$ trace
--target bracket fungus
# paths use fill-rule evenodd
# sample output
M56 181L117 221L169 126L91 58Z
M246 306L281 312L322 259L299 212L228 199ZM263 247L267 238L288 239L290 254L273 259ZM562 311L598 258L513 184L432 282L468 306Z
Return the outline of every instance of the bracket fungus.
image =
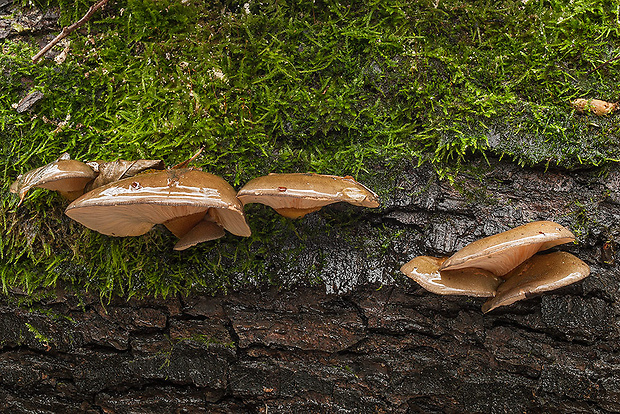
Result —
M495 297L487 301L482 307L482 311L486 313L500 306L507 305L543 292L552 290L572 284L590 275L590 267L581 260L570 253L559 251L554 253L536 255L524 262L505 276L506 281L498 287Z
M46 165L27 172L18 176L16 181L11 184L10 191L19 195L20 199L18 206L21 204L27 193L32 188L42 188L57 191L70 200L74 200L82 194L86 185L96 177L96 173L91 167L84 163L76 160L71 160L68 153L64 153L54 161Z
M484 269L498 276L502 276L539 251L545 250L558 245L574 241L575 237L569 230L557 223L549 221L535 221L473 242L462 249L446 260L441 266L440 270L451 270L474 267Z
M491 273L482 269L472 268L439 271L439 268L446 258L439 258L428 256L418 256L401 267L400 271L429 291L437 294L448 295L465 295L479 297L493 297L502 280Z
M199 242L223 236L224 232L219 230L211 224L203 225L203 221L210 222L238 236L249 236L251 232L244 215L242 205L236 197L235 190L223 179L212 174L192 169L172 169L168 170L146 173L107 184L84 195L70 204L65 211L68 216L89 228L107 235L118 236L138 236L147 232L156 224L163 224L184 242L179 247L187 248ZM183 239L190 233L190 239ZM193 229L200 223L199 229Z
M283 216L294 219L302 217L309 213L320 210L323 206L342 201L359 206L375 208L380 205L378 197L375 193L349 176L343 177L310 173L299 173L277 174L272 173L266 176L259 177L252 180L239 190L237 196L243 204L258 203L270 206Z
M590 272L589 266L576 257L566 252L558 252L536 255L536 253L567 242L574 241L575 237L569 230L556 223L548 221L539 221L526 224L504 232L478 240L466 246L449 258L438 258L426 256L417 257L401 267L401 271L429 291L440 294L448 294L493 297L484 304L482 309L485 313L497 307L506 305L542 292L551 290L571 284L588 276Z

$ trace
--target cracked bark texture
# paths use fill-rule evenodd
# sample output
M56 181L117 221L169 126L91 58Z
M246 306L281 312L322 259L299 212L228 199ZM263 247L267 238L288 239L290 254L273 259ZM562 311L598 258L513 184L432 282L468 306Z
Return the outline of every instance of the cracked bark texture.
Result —
M490 165L479 161L475 174L460 174L453 182L438 180L431 168L407 168L397 180L373 183L390 189L380 212L358 210L368 219L352 223L357 234L374 236L376 228L397 236L366 266L367 248L337 237L327 238L317 232L295 242L306 244L298 261L285 263L280 255L270 259L269 267L286 269L289 280L302 280L311 257L320 256L325 260L317 271L327 285L249 288L224 295L122 300L117 298L103 305L96 297L72 294L59 288L55 299L37 300L27 308L16 305L17 293L0 299L0 411L14 413L143 413L162 412L195 413L384 413L444 412L517 413L526 412L565 413L620 412L620 361L617 246L620 232L620 170L616 165L605 169L567 172L526 169L493 160ZM555 220L577 232L579 243L562 247L588 262L593 274L580 283L482 315L480 308L485 299L433 295L398 274L398 266L419 254L450 254L471 241L534 220ZM346 251L346 266L337 253Z

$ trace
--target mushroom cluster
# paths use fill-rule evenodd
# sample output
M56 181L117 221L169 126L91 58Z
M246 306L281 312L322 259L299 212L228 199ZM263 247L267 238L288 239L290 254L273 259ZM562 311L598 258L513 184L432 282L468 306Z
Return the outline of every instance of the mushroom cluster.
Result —
M85 163L71 159L66 152L53 162L19 176L9 189L20 196L19 206L30 188L38 187L57 191L72 201L64 212L71 218L91 229L107 235L122 237L145 235L155 224L162 224L179 238L173 249L183 250L202 242L223 237L226 231L245 238L252 234L244 213L244 204L263 203L285 217L296 219L336 202L345 202L358 206L374 208L380 204L376 194L352 178L310 173L271 174L251 180L237 192L222 178L195 168L188 168L189 163L198 156L199 152L189 159L166 170L161 160L113 161L95 161ZM537 221L475 241L448 258L419 256L402 266L401 271L429 291L439 294L465 295L490 298L481 309L486 312L542 292L565 286L585 278L590 272L589 266L573 255L562 251L545 254L536 253L576 240L574 235L561 225L548 221Z
M18 176L11 186L10 191L20 196L19 206L31 188L43 188L56 191L66 198L71 201L79 197L86 192L104 184L127 177L130 177L149 169L164 169L163 160L144 160L130 161L120 160L111 162L95 161L86 163L71 159L69 153L63 153L55 161Z
M11 186L11 191L19 194L21 203L30 188L37 187L59 191L71 201L65 212L69 217L91 229L107 235L123 237L145 235L155 224L162 224L180 239L173 249L183 250L202 242L223 237L226 231L247 238L251 233L243 209L246 203L261 203L272 207L280 214L289 218L300 218L329 204L343 201L357 206L378 207L379 201L376 194L352 178L309 173L303 174L272 174L251 180L238 193L222 178L194 168L187 168L189 163L198 156L199 152L190 159L166 170L161 160L115 161L111 162L97 161L85 163L69 159L68 154L63 154L56 161L19 176Z
M545 254L536 254L558 245L574 241L575 237L569 230L559 224L548 221L538 221L526 224L501 233L478 240L466 246L448 258L438 258L426 256L417 257L401 267L401 271L429 291L440 294L465 295L490 298L482 307L483 312L488 312L500 306L504 306L540 293L562 287L578 281L588 276L590 272L589 266L573 255L562 251Z

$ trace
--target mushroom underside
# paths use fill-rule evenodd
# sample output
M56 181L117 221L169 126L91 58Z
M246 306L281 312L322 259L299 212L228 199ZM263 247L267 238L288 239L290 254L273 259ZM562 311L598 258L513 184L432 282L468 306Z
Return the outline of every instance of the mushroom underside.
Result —
M205 209L200 212L172 219L163 223L165 227L173 233L176 237L181 238L187 234L192 228L202 221L208 211Z
M120 237L133 236L138 236L146 233L156 224L166 223L179 218L205 213L207 209L203 206L151 204L124 204L112 206L105 205L70 208L66 209L66 214L71 218L89 228L103 234Z
M276 210L285 208L298 209L305 209L319 207L319 208L340 201L332 197L311 198L306 195L296 195L289 192L284 192L282 193L271 193L258 195L246 194L242 194L238 196L239 200L244 204L257 203L263 204L271 207Z
M199 243L217 239L222 237L226 234L223 228L215 222L207 220L202 220L186 233L175 245L173 249L176 250L184 250Z
M214 221L228 231L233 234L238 236L247 237L251 236L251 231L244 214L242 210L219 208L217 209L212 209L212 216Z
M439 270L440 265L447 259L420 255L401 267L401 271L410 278L415 281L425 289L434 293L445 295L464 295L478 297L489 297L494 296L496 290L502 280L491 273L482 269L472 268L442 271Z
M535 255L511 271L507 276L507 280L497 288L495 297L487 301L482 308L484 314L498 307L508 305L520 300L548 291L557 289L574 283L590 275L590 269L588 265L572 254L561 251L551 253Z
M59 192L63 197L70 201L73 201L83 194L84 190L88 183L92 181L92 178L88 177L78 177L76 178L68 178L60 180L47 182L33 186L34 187L47 189ZM26 192L30 189L28 188Z

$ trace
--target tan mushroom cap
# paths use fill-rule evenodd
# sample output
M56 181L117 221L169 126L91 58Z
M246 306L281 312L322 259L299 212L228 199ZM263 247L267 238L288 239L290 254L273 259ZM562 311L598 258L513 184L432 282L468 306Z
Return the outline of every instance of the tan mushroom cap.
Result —
M569 230L559 224L548 221L539 221L526 224L501 233L478 240L466 246L445 261L439 269L444 270L452 270L472 267L484 269L498 276L504 275L537 252L548 249L554 246L574 241L575 237Z
M356 181L351 177L343 177L310 173L291 173L287 174L271 174L253 179L240 189L237 196L243 204L256 203L264 204L273 208L280 214L289 218L300 218L309 213L318 210L326 205L343 201L354 205L366 207L378 207L380 203L377 195L369 189Z
M495 295L495 291L502 280L491 273L482 269L472 268L453 270L440 271L439 267L447 259L420 255L401 267L400 271L429 291L437 294L448 295L465 295L477 297L491 297Z
M118 236L136 236L146 233L156 224L166 224L176 234L182 237L204 218L208 211L217 223L233 234L241 236L249 236L251 232L244 215L242 206L234 190L224 179L208 173L191 169L180 169L148 173L114 182L98 188L84 195L69 205L65 211L68 216L89 228L107 235Z
M73 200L82 194L86 185L95 178L96 174L94 170L86 164L82 162L70 159L69 154L64 153L55 161L21 175L11 184L10 191L19 195L20 199L19 204L21 204L27 193L32 188L43 188L60 192L66 199Z
M484 314L500 306L504 306L540 293L572 284L590 275L590 269L588 265L570 253L560 251L547 254L535 255L506 275L506 281L498 287L496 296L485 303L482 308Z

